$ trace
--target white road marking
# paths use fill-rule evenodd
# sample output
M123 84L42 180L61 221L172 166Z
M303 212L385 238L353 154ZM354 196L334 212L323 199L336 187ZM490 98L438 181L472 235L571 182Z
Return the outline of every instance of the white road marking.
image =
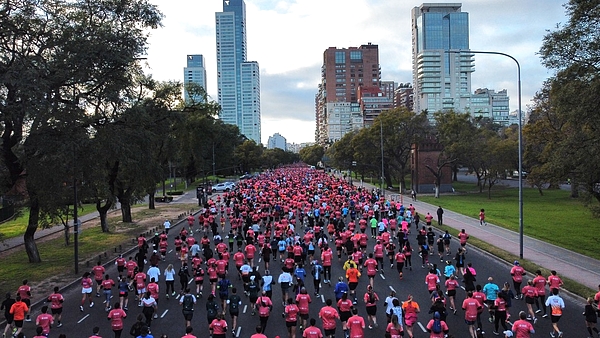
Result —
M322 302L325 303L325 300L324 295L321 295Z
M245 305L243 311L243 313L246 313L247 309L247 305Z
M164 318L164 317L169 310L168 309L164 311L160 317L160 318Z
M460 286L461 289L466 290L464 286Z
M193 279L190 279L188 283L188 285L192 283L193 281Z
M427 332L426 328L419 322L418 323L419 327L421 328L423 332Z
M261 262L261 258L259 258L258 260L259 264Z
M381 274L379 274L381 278L385 280L385 276L384 275L380 273Z
M396 292L396 290L390 285L389 284L389 289L394 292Z
M86 318L90 316L90 314L87 314L77 322L78 324L84 321Z
M172 249L167 252L170 253L174 250Z
M237 330L236 337L239 337L241 330L241 326L239 326Z

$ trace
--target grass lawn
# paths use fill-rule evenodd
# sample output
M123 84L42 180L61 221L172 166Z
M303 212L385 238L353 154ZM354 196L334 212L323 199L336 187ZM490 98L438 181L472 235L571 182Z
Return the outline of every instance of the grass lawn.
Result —
M544 190L544 196L540 195L536 189L523 188L523 213L524 233L529 236L540 239L600 260L600 250L595 250L600 239L600 219L593 218L591 212L582 203L579 199L571 199L569 191L559 190ZM459 183L453 185L458 194L443 194L438 200L432 196L419 196L420 200L478 219L479 209L484 208L487 221L514 231L519 231L518 188L499 187L492 189L491 199L488 199L487 190L479 194L475 184Z
M21 215L17 218L13 220L0 224L0 239L4 239L16 237L23 235L26 229L28 223L29 217L29 208L24 208ZM82 208L78 209L78 214L79 216L88 214L96 211L96 207L95 204L83 204ZM72 220L72 215L70 215L68 220Z

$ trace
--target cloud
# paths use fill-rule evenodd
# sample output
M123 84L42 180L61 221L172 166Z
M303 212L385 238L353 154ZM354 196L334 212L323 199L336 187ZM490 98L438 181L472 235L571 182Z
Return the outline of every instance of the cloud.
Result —
M411 26L411 9L423 3L392 0L246 0L248 60L259 61L261 72L262 143L277 131L290 141L301 142L314 141L314 97L317 92L324 51L329 47L353 47L370 42L379 45L382 79L405 83L412 81ZM553 75L542 67L537 53L547 30L552 30L558 23L566 21L562 0L464 0L461 10L469 13L470 27L470 45L473 50L498 51L513 55L520 63L522 68L523 110L547 77ZM203 54L206 60L209 95L217 100L216 66L215 13L222 11L222 0L191 1L153 0L165 16L164 27L151 32L148 54L149 73L159 80L182 80L187 54ZM499 90L506 88L511 99L511 111L517 108L517 85L515 64L508 58L490 55L475 55L475 71L472 76L472 90L482 87Z

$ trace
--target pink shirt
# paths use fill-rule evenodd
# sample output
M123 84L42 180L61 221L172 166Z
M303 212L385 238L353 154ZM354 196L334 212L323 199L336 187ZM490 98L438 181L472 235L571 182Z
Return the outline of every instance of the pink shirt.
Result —
M513 330L516 334L515 338L528 338L530 337L532 332L534 332L534 329L532 325L529 321L525 320L518 320L516 321L515 321L512 327L512 332Z
M478 310L481 306L477 300L473 298L468 298L463 301L462 307L464 311L465 309L465 320L470 321L475 321L477 317Z

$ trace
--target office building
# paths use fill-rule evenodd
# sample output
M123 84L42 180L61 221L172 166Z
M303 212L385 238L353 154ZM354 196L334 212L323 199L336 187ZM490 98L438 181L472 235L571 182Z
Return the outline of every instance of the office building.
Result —
M223 12L216 12L216 33L217 67L218 99L221 109L219 116L225 123L237 125L242 134L260 144L261 140L260 111L260 78L258 62L247 62L246 23L245 1L241 0L223 0Z
M203 88L206 94L207 90L206 86L207 82L205 63L203 55L199 54L195 54L193 55L187 55L187 65L184 69L184 86L190 83L194 83ZM187 91L188 90L184 90L184 98L185 102L200 103L204 101L204 97L196 94L191 97Z
M280 133L276 133L272 136L269 136L267 145L267 149L274 149L278 148L283 150L286 151L287 147L286 138L279 134Z
M451 110L462 111L469 107L471 94L471 74L474 70L474 64L473 54L468 52L469 48L469 28L468 13L461 11L461 3L426 3L412 9L412 46L414 106L414 111L418 113L424 110L429 111L432 122L434 112ZM446 53L451 50L456 51L461 49L461 53Z

